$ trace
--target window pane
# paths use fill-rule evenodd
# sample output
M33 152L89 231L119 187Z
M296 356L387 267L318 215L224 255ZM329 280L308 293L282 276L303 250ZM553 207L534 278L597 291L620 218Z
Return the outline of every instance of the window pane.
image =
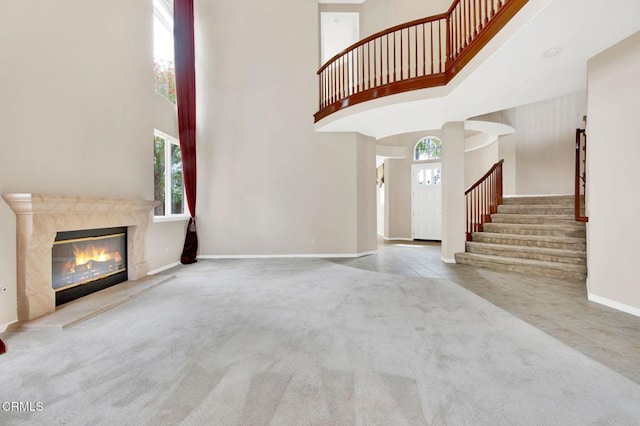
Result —
M435 185L440 185L441 183L441 173L440 169L435 169L433 173L433 180L432 184Z
M442 142L438 138L434 137L425 137L419 141L416 145L414 153L414 159L417 161L435 159L441 159L442 155Z
M173 19L173 13L170 2L159 0L154 0L154 76L155 74L154 87L155 91L175 104L176 102L175 76L174 57L174 44L172 23Z
M417 161L424 159L422 157L426 150L426 148L424 140L420 140L416 146L414 159Z
M171 214L180 214L184 213L184 196L182 172L181 152L179 146L174 144L170 144L171 148Z
M154 138L154 200L160 201L160 204L155 207L154 215L159 216L165 215L165 140L159 136L155 135Z

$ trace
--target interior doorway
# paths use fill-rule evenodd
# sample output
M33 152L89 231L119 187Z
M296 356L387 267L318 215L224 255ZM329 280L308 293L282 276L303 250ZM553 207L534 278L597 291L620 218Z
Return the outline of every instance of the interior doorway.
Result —
M435 240L440 241L442 238L442 206L441 163L424 163L412 165L412 238L418 240Z
M323 64L335 55L359 40L359 13L355 12L321 12L320 26L321 30L321 61Z

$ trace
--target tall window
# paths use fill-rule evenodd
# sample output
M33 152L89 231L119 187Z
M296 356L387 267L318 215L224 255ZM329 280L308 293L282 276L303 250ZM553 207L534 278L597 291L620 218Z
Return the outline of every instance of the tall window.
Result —
M160 216L185 215L184 192L182 170L181 153L179 144L177 140L156 130L154 136L154 199L161 202L155 209L154 216Z
M441 140L432 136L428 136L421 139L416 143L414 151L414 161L441 159L442 155L442 144Z
M175 69L174 62L173 18L173 4L172 0L153 0L154 20L154 72L155 76L154 87L155 91L172 102L176 103Z

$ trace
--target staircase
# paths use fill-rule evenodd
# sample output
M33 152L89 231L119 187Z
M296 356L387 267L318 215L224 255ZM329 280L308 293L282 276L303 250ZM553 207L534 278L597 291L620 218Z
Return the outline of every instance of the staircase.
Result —
M482 232L473 232L471 241L466 242L466 252L455 254L456 262L502 271L509 271L541 276L583 281L586 279L586 237L585 224L574 220L574 195L564 196L503 197L503 204L497 207L497 213L491 214L491 222L483 225Z

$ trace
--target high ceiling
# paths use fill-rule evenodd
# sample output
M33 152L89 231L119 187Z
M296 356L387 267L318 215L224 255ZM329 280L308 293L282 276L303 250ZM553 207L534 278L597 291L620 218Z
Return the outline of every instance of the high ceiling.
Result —
M378 138L409 132L439 128L447 121L462 121L471 117L586 90L588 59L627 37L640 30L640 0L530 0L496 37L446 86L389 96L350 107L329 116L315 124L318 131L354 131Z

